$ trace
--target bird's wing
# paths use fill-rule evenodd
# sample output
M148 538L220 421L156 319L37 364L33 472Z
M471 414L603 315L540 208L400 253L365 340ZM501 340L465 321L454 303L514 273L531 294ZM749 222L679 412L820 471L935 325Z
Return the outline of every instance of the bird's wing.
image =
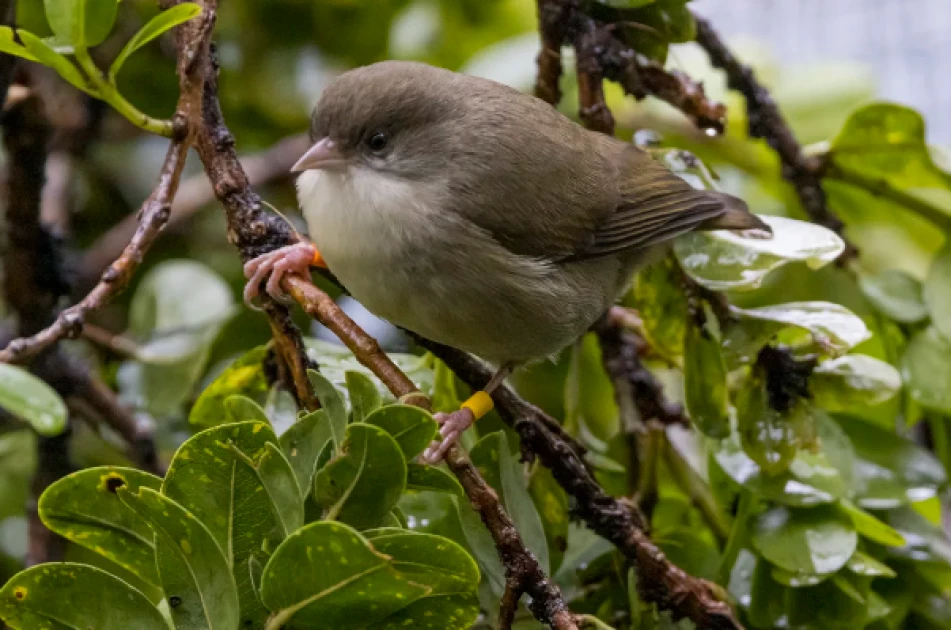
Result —
M628 251L644 250L693 230L734 229L770 229L752 213L741 199L723 193L695 189L645 152L633 146L627 146L617 157L619 172L619 201L614 211L596 226L588 242L577 250L569 259L585 259Z

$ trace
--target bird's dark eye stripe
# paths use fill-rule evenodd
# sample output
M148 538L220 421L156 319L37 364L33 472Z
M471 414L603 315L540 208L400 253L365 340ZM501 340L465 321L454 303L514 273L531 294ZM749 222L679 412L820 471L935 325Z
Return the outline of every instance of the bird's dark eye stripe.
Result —
M388 140L386 135L382 132L376 132L369 137L368 141L368 145L371 149L375 151L379 151L386 147Z

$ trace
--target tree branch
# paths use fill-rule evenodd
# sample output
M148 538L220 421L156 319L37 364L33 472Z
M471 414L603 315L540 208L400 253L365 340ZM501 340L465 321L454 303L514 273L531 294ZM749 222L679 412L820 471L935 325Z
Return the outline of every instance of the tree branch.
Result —
M691 576L671 563L644 533L644 524L634 506L610 496L599 486L583 461L571 446L547 428L554 421L536 407L522 399L506 385L496 390L492 396L500 416L518 432L522 441L552 472L556 480L574 501L574 512L595 532L616 546L633 565L638 575L638 586L644 599L672 612L675 618L689 617L701 630L741 629L730 606L720 599L724 594L717 591L715 586L704 580ZM481 389L491 377L491 373L475 358L461 351L426 341L425 346L452 369L460 379L474 389Z
M764 139L776 152L781 160L783 177L793 185L804 209L812 221L830 229L843 238L844 224L828 207L826 196L821 184L821 159L806 156L768 90L758 82L751 68L741 63L727 47L709 21L699 16L695 16L697 27L696 42L707 52L712 64L726 73L729 87L740 92L746 98L749 133L751 137ZM859 251L846 240L846 248L839 260L844 262L855 256Z
M208 49L210 33L215 20L214 12L207 11L188 26L198 34L182 52L179 57L180 99L173 120L174 135L161 169L157 185L139 211L139 224L133 237L116 260L106 269L97 285L78 303L62 311L51 325L31 336L14 340L0 352L0 362L20 362L32 357L64 337L77 337L81 332L86 314L106 304L125 288L147 252L168 220L172 200L176 193L189 148L195 139L201 114L202 78L201 66L195 62Z

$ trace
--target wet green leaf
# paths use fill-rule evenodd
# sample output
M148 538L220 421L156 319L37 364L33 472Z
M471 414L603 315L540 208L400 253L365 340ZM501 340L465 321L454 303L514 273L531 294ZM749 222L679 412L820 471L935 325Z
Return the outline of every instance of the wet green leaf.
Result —
M541 517L548 545L552 573L557 572L561 564L567 543L570 510L568 497L563 489L554 478L550 469L544 466L537 466L532 472L529 484L529 491Z
M872 541L890 547L901 547L907 543L900 533L871 514L860 508L848 500L842 500L839 504L840 509L850 516L859 534Z
M683 351L685 402L692 421L696 428L706 435L716 438L726 437L730 432L728 408L729 404L729 393L727 387L727 370L721 351L719 341L708 327L688 322Z
M892 568L869 555L860 551L856 551L846 565L849 570L858 575L869 577L884 577L891 578L896 577L896 573Z
M342 521L360 529L375 527L390 513L406 487L407 471L404 457L397 442L387 433L378 427L362 423L354 423L346 427L346 438L337 455L317 473L315 480L315 498L324 511L325 519Z
M948 243L937 255L932 265L924 285L923 294L933 325L942 335L946 341L951 341L951 243Z
M636 309L643 323L643 331L652 351L669 361L678 364L682 359L685 331L685 316L688 311L686 297L681 286L680 272L670 257L641 269L635 277L634 286L627 299L628 305Z
M430 534L403 530L379 529L366 532L365 536L376 551L392 558L394 568L413 583L431 589L428 594L372 626L372 630L412 627L453 630L467 630L479 615L478 603L475 594L480 577L476 563L462 547L448 539Z
M319 522L307 525L288 537L275 551L264 570L261 587L261 598L270 610L274 611L277 620L287 623L293 619L295 624L333 628L365 628L385 618L431 592L431 588L417 585L399 573L390 558L377 552L360 534L342 523ZM307 580L300 579L301 574L309 576Z
M759 287L770 272L790 262L805 262L811 269L819 268L835 260L844 249L844 243L834 232L818 225L783 217L760 216L773 230L773 238L760 238L737 234L730 231L693 232L680 237L674 242L674 251L682 267L695 281L712 290L750 290Z
M66 428L67 410L62 398L45 382L19 367L0 362L0 409L5 411L27 422L41 435L52 436L60 434Z
M411 462L407 462L407 489L421 491L428 491L445 492L462 495L463 489L457 478L445 469Z
M345 379L350 398L353 422L364 422L367 416L381 406L382 398L377 387L371 378L360 372L352 371L346 371Z
M161 613L142 593L125 582L102 570L91 566L73 563L51 563L34 566L19 573L5 583L0 593L0 617L13 630L72 630L88 628L98 630L124 630L131 628L146 630L168 630L168 625ZM109 605L103 605L104 593L109 595Z
M112 64L109 70L110 77L114 79L123 65L132 54L167 31L195 17L201 13L201 6L191 2L183 2L159 13L150 20L130 39Z
M252 558L261 565L268 560L263 544L270 539L279 522L267 491L259 476L236 455L235 448L256 462L263 457L268 446L277 443L277 439L269 425L259 421L222 425L200 432L182 444L173 457L161 491L201 521L224 552L231 567L240 598L242 622L260 623L267 613L258 600L251 583L248 565Z
M177 627L233 630L239 624L239 598L231 567L209 530L187 510L174 501L148 488L141 488L137 495L125 489L118 490L121 500L149 522L155 534L157 564L164 593L169 600L176 598L177 605L170 606L172 619Z
M866 509L889 509L910 501L916 501L935 496L939 487L946 483L946 475L942 466L934 456L905 438L897 436L893 432L851 416L837 415L836 420L849 437L856 452L854 492L857 504Z
M778 567L794 573L821 574L833 572L844 566L855 551L858 539L856 531L850 519L833 507L825 506L798 509L776 506L758 515L755 519L752 535L752 543L762 556Z
M321 404L322 408L326 411L331 431L331 435L335 448L339 451L342 447L348 422L347 411L343 400L334 385L322 374L313 370L308 370L308 377Z
M316 473L318 457L325 445L331 442L331 427L325 410L321 409L306 415L297 420L285 433L280 436L279 441L284 453L294 470L300 488L305 491L313 487L313 480Z
M816 368L810 378L810 389L815 404L830 411L847 411L853 407L878 405L892 398L899 390L902 384L898 371L888 363L863 354L850 354L822 362Z
M48 22L54 33L63 40L77 46L93 47L102 42L111 31L116 19L118 0L44 0L44 6Z
M770 407L765 384L761 379L755 377L749 380L738 393L736 399L736 408L741 446L746 453L767 475L776 475L785 471L793 461L801 442L797 425L803 415L806 404L801 402L787 413L782 413Z
M889 269L874 275L859 275L859 284L864 294L875 308L881 313L898 322L909 324L916 323L928 317L928 311L923 299L921 282L901 270Z
M871 333L861 318L839 304L815 301L789 303L748 309L732 308L732 312L741 319L740 327L751 327L746 333L749 339L756 339L754 354L766 339L777 331L787 326L794 326L809 332L817 346L826 353L833 355L840 355L869 338ZM732 341L728 338L724 343L728 345Z
M742 485L761 498L794 507L806 507L834 502L846 493L847 487L838 469L831 464L823 452L813 453L806 450L798 450L787 471L774 475L768 475L742 450L737 435L733 436L719 443L713 454L716 462L735 482Z
M916 333L909 343L901 360L901 375L908 392L913 399L925 408L944 413L951 413L951 343L936 328L932 326Z
M38 512L43 523L54 532L105 557L132 572L150 584L159 585L152 531L147 522L122 502L117 495L118 488L125 487L135 494L142 487L159 490L163 481L155 476L135 469L107 466L86 469L69 475L50 485L43 493L38 503Z
M938 563L945 568L951 564L951 543L940 527L930 522L911 506L903 506L896 509L886 511L881 513L882 519L889 525L899 532L907 543L901 547L892 547L887 550L890 556L907 559L919 562L929 562Z
M424 450L434 439L438 430L438 426L436 422L428 412L418 407L399 404L393 404L382 407L371 413L365 419L365 423L381 428L396 440L407 462L411 461Z
M263 369L263 363L267 354L267 347L262 345L251 350L238 358L230 365L209 385L200 394L189 414L189 423L194 426L204 428L215 426L228 422L229 415L223 403L229 396L240 394L252 399L263 399L267 391L267 381Z

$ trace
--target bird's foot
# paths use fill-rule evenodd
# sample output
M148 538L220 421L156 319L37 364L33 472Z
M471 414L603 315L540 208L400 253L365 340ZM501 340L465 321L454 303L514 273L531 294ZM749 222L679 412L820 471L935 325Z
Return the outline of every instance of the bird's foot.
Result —
M434 418L440 425L439 435L440 439L433 442L420 457L421 463L434 465L441 461L450 447L456 442L463 432L469 428L476 420L475 414L469 408L466 407L448 414L444 413L435 413Z
M261 285L267 277L265 290L268 295L283 303L287 303L290 299L281 287L281 282L286 274L295 274L309 278L310 268L320 262L319 252L313 244L307 241L302 241L258 256L244 265L244 273L248 281L244 289L244 301L251 308L257 310L251 301L261 293Z

